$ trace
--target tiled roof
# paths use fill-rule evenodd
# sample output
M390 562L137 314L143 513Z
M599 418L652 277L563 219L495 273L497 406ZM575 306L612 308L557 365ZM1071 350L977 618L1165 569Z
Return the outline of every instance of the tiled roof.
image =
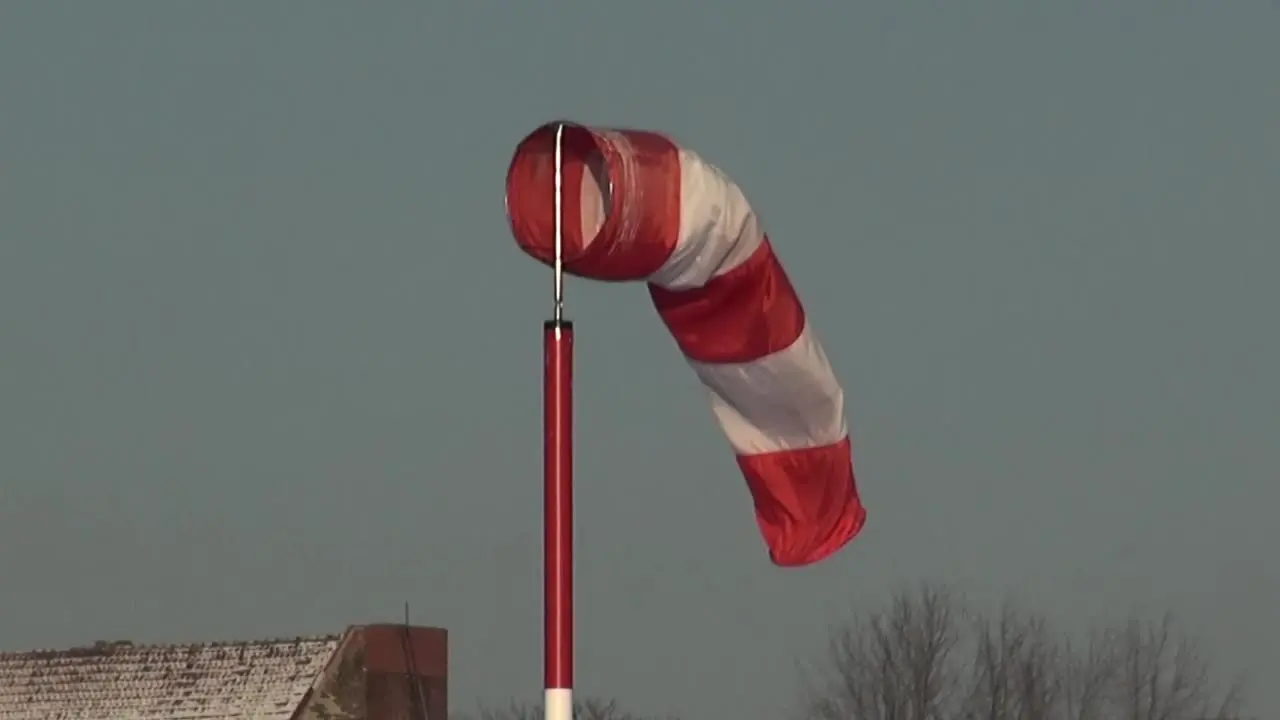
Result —
M177 646L136 646L126 643L100 643L92 647L67 650L0 654L0 720L289 720L340 643L338 635L312 638Z

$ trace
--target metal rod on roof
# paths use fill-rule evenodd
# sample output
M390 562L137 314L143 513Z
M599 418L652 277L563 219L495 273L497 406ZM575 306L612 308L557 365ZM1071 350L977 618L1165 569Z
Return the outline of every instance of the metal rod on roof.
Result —
M409 713L412 720L436 720L430 718L426 696L422 686L422 680L418 672L416 662L416 650L413 642L410 621L409 604L406 600L404 604L404 618L402 646L405 656L406 681L410 683L413 693L410 697L410 708ZM414 712L415 699L417 708Z

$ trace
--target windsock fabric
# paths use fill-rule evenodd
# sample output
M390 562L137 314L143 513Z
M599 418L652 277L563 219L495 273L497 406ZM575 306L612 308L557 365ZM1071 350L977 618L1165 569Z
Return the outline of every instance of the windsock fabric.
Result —
M753 498L757 523L772 562L783 567L816 563L839 550L859 533L867 516L857 493L841 388L793 288L757 218L739 187L710 163L659 134L644 131L600 129L565 123L562 138L562 258L566 273L609 282L645 281L659 315L710 395L712 409L734 451ZM518 145L507 175L507 212L516 241L526 253L549 266L555 259L555 122L536 129Z

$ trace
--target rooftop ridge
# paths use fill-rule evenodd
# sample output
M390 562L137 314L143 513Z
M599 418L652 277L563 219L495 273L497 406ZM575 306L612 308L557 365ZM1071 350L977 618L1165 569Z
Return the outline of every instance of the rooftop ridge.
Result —
M128 640L100 640L88 645L76 645L57 648L53 647L45 647L22 650L0 650L0 658L25 657L83 651L105 652L123 651L170 650L185 648L222 648L248 646L283 645L335 642L342 638L342 633L271 637L254 639L195 641L167 643L138 643Z

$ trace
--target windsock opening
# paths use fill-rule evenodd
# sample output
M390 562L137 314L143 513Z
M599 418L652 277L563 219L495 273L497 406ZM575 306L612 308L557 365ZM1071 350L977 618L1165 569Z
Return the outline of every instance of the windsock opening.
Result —
M546 264L554 263L555 223L554 212L556 123L549 123L538 128L520 143L508 169L507 182L507 212L516 241L526 253ZM563 130L561 171L564 226L562 232L562 259L567 265L580 261L599 233L610 210L606 203L611 180L603 152L588 128L566 123Z
M577 124L554 122L537 128L519 143L509 166L506 187L506 210L514 238L524 252L545 265L554 264L555 236L555 148L557 128L563 125L561 148L562 256L565 272L594 280L616 282L644 280L664 265L672 250L670 233L664 230L679 222L680 182L670 183L668 169L678 167L677 148L659 134L640 131L598 131Z

